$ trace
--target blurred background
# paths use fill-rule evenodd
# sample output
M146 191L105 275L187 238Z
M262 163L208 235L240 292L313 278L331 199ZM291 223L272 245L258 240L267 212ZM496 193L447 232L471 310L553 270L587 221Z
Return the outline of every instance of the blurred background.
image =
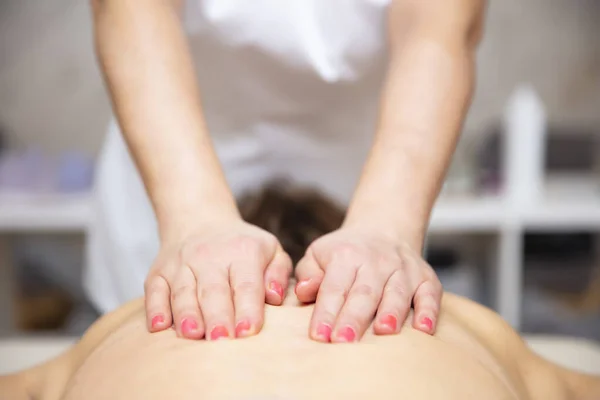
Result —
M597 0L501 0L489 2L485 37L478 53L478 83L475 97L449 176L433 215L427 255L448 290L459 293L496 309L511 324L525 333L561 334L600 340L600 266L598 234L600 227L600 5ZM88 3L77 0L0 0L0 294L0 336L39 335L79 335L98 316L85 299L80 278L87 256L86 239L92 215L90 205L94 166L110 117L110 107L93 55L91 18Z

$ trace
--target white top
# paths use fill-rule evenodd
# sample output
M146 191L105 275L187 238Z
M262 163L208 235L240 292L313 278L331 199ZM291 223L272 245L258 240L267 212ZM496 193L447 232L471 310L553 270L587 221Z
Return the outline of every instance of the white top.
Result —
M251 2L239 0L188 0L185 5L184 22L195 62L207 124L230 186L236 196L260 186L273 178L287 178L300 184L316 187L343 204L348 204L373 138L381 84L385 74L386 48L385 33L387 0L255 0ZM118 128L113 121L99 162L97 181L98 217L92 235L91 258L86 276L86 285L92 301L103 312L113 309L123 302L143 294L143 282L158 250L156 224L150 204Z

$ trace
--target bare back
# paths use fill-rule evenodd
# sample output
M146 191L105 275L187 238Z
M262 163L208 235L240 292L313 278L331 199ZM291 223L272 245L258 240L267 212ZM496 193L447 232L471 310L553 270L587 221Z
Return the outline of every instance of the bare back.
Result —
M289 304L281 307L267 307L265 325L260 335L246 339L213 342L178 339L173 330L152 334L146 332L142 303L132 305L128 316L98 346L91 350L66 384L63 399L200 399L285 399L366 398L389 399L405 398L420 399L518 399L541 398L539 390L532 382L544 364L538 363L516 334L492 312L469 301L447 294L444 299L437 333L433 337L419 332L406 325L399 335L384 337L367 334L360 343L340 345L322 344L309 340L307 334L312 308ZM551 368L544 372L544 400L565 399L564 388L558 376L550 377Z

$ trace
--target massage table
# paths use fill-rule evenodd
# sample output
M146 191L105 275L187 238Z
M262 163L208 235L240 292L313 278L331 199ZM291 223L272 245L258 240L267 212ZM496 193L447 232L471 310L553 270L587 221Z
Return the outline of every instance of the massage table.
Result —
M600 344L587 340L567 337L532 335L525 337L531 348L544 357L561 365L583 372L600 375ZM76 342L77 338L35 337L20 338L0 340L0 375L18 371L35 365L51 358L63 352Z

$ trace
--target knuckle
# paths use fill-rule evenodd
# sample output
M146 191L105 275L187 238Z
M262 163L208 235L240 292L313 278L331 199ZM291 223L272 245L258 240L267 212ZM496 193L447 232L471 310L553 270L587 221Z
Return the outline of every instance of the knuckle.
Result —
M209 256L210 252L210 247L208 243L202 242L195 242L197 243L188 244L183 247L181 253L182 259L185 254L190 254L194 257L201 258L205 258Z
M399 281L394 281L392 282L388 282L387 286L386 284L385 292L390 293L398 297L404 298L408 298L409 296L408 291L406 287L403 282Z
M438 292L439 294L438 288L435 282L431 281L427 281L421 285L420 295L425 298L430 297L428 298L435 299L438 297Z
M439 303L434 296L427 294L422 294L417 298L415 300L415 304L419 309L424 310L430 310L437 314L439 307Z
M264 240L267 244L272 245L276 245L278 242L277 236L270 232L265 232Z
M376 252L375 259L379 265L385 266L389 269L396 269L400 268L403 264L403 258L397 252L391 251L384 251L380 252Z
M433 291L436 295L436 296L443 291L443 287L441 281L435 276L431 281Z
M378 301L380 297L380 292L375 289L371 284L360 283L355 285L352 289L351 296L366 298L371 301Z
M339 243L333 248L334 256L342 260L349 260L356 261L360 254L360 249L355 244L344 242L346 243Z
M433 282L434 281L438 281L438 279L437 275L434 270L428 263L424 262L421 263L422 267L423 275L425 280Z
M322 286L321 290L325 293L329 294L331 296L339 297L343 297L344 299L348 296L349 290L350 289L342 285L332 282L328 283L324 283Z
M184 285L179 287L171 293L171 299L173 303L180 303L187 300L191 296L193 296L194 290L194 288L190 285Z
M151 296L151 295L163 292L167 289L163 283L162 285L160 278L155 276L154 277L148 278L145 282L144 287L144 291L147 296Z
M199 296L202 301L206 300L207 298L218 297L225 297L231 295L231 291L230 286L226 283L211 283L200 287Z
M249 280L245 280L236 284L233 288L234 293L237 294L247 294L252 293L258 291L260 286L259 282Z
M259 242L255 239L249 236L238 236L231 240L230 245L232 250L244 254L254 254L260 250L260 246Z

